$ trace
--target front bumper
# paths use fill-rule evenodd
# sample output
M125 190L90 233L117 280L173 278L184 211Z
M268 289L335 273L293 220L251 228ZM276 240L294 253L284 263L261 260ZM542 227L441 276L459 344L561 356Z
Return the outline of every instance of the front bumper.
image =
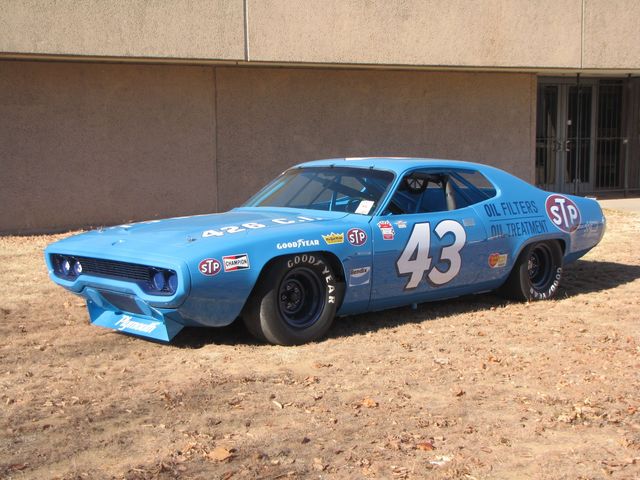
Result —
M75 256L81 253L69 249L48 247L44 253L51 280L68 290L86 299L91 323L107 328L135 335L168 342L184 328L185 321L178 310L188 296L191 288L191 277L186 263L163 257L153 255L143 258L121 251L116 259L105 255L93 256L91 252L81 252L86 256L153 266L172 270L178 273L178 284L175 292L171 295L153 295L144 290L138 281L84 273L74 278L65 278L56 274L51 259L51 254L61 254Z
M64 241L50 245L45 251L45 258L51 280L69 291L82 297L87 301L91 322L107 328L164 341L170 341L184 326L207 327L222 327L230 324L238 317L254 282L253 276L258 271L249 269L229 275L221 282L221 276L207 277L198 274L194 280L187 262L175 256L170 257L149 252L139 252L118 247L117 252L99 252L97 248L92 249L69 246ZM74 257L89 257L173 270L178 273L178 283L174 294L153 295L143 288L139 281L120 277L101 275L88 271L72 278L58 276L51 261L52 253Z
M91 323L103 327L130 334L167 342L171 341L184 327L179 313L174 309L163 309L151 306L138 297L123 295L115 292L101 291L91 287L85 287L81 294L86 299Z

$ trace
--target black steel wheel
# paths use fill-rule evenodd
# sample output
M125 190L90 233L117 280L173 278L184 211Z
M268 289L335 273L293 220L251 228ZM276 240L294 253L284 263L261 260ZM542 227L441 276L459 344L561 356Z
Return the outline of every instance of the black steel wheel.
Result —
M278 309L283 321L292 328L301 329L307 328L314 324L320 317L325 303L326 291L321 280L313 270L305 267L297 267L287 273L280 283L278 294Z
M344 286L323 255L315 253L306 253L277 259L263 272L243 312L242 318L248 329L257 338L274 344L287 345L301 344L318 339L325 335L331 324L342 299Z
M537 290L543 290L555 272L553 270L553 260L551 250L548 244L544 243L541 243L534 246L529 252L529 256L527 262L527 273L532 287Z
M515 264L501 291L506 297L514 299L527 301L547 299L553 298L557 293L562 274L563 255L559 242L555 241L545 241L529 245L522 251Z

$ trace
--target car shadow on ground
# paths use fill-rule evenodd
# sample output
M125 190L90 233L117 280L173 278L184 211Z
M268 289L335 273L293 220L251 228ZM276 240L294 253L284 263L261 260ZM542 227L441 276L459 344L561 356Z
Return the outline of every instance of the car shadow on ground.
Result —
M470 312L486 310L504 305L510 302L495 293L488 293L477 295L469 295L458 298L421 304L415 310L410 307L403 307L382 311L344 317L336 319L326 338L336 338L348 336L360 335L386 328L393 328L404 324L425 322ZM580 260L564 268L563 280L558 295L559 299L615 288L640 278L640 266L621 264L613 262L589 261ZM221 328L185 328L172 342L173 346L179 348L201 348L208 345L263 345L252 337L245 328L242 321L237 321L229 326Z

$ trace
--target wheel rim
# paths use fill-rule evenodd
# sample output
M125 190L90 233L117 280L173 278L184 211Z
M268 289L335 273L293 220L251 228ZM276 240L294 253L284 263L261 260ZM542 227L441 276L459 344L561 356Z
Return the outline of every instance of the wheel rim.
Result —
M536 245L530 252L527 266L529 279L533 287L538 290L544 290L548 284L553 275L552 263L552 255L550 249L545 245Z
M280 315L287 325L298 329L307 328L316 323L322 313L325 297L325 291L318 276L311 270L306 268L296 268L288 273L281 282L278 291L278 306Z

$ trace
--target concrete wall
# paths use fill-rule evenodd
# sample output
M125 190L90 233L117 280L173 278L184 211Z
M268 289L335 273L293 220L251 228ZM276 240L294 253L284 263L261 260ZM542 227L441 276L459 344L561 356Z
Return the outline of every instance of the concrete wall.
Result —
M168 1L128 0L113 1L95 0L2 0L0 12L0 52L131 57L233 59L244 59L244 23L243 0L172 0Z
M613 68L640 70L640 3L636 0L273 0L119 0L2 0L0 8L0 55L33 55L98 56L166 60L181 59L194 60L291 63L360 64L510 68L608 69Z
M520 67L524 66L580 68L581 28L581 0L488 0L476 1L462 0L372 1L368 0L308 0L301 2L286 0L251 0L249 13L249 45L251 60L332 63L349 63Z
M214 70L209 67L190 67L0 61L0 232L24 232L62 229L88 225L111 224L136 219L216 210L216 202Z
M428 72L131 65L0 61L0 232L37 232L223 210L240 204L267 181L292 164L313 159L346 156L390 155L429 156L479 161L502 167L533 181L535 79L533 75Z
M264 184L266 179L274 176L293 164L312 159L351 156L409 156L450 158L482 162L498 166L533 182L536 84L533 75L417 72L348 71L340 70L217 68L218 124L219 202L222 209L237 205Z
M584 37L584 56L583 67L588 68L608 68L627 69L640 67L640 3L636 0L585 0Z

